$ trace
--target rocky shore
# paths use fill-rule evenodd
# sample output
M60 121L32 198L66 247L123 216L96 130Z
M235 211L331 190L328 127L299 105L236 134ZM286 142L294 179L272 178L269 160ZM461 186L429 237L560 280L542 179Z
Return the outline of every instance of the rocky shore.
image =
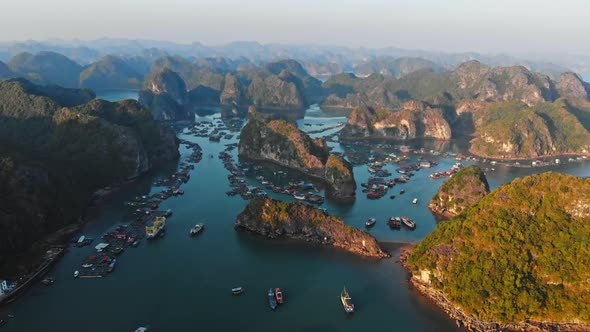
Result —
M354 201L356 185L351 164L339 156L330 153L326 143L320 139L314 139L299 129L292 123L282 120L269 119L251 107L249 111L249 122L242 130L238 149L240 158L249 160L270 162L299 171L308 176L316 178L327 184L327 196L332 199L343 201Z
M368 233L347 225L338 218L327 214L321 210L305 204L297 203L287 203L268 198L256 198L250 202L244 210L238 216L235 223L235 229L244 230L273 239L286 238L300 240L313 244L336 247L364 257L373 258L386 258L391 256L381 248L374 237Z
M505 323L483 321L466 313L460 308L454 305L446 296L443 292L432 287L428 281L422 279L421 275L413 274L406 264L408 256L415 245L411 244L401 248L399 262L408 271L409 277L409 283L423 295L431 301L448 315L459 326L473 332L572 332L579 332L590 331L590 325L573 322L567 323L562 323L547 321L543 321L527 320L519 322Z

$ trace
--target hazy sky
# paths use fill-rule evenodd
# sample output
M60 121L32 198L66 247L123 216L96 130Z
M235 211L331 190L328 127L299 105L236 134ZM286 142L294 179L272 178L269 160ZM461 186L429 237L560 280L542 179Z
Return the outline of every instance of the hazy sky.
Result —
M590 0L366 0L362 1L342 0L214 0L0 0L0 41L14 40L59 38L68 39L91 39L103 37L157 39L184 42L200 41L206 44L220 44L232 41L243 40L264 42L305 43L375 47L394 46L406 48L432 49L453 51L512 52L545 52L549 51L590 54Z

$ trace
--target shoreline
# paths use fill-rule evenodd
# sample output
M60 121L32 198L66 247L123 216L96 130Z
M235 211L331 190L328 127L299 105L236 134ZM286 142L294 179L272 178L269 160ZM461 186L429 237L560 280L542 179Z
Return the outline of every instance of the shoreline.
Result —
M247 156L242 156L238 155L238 159L243 159L246 161L264 163L268 163L272 164L294 171L301 173L303 175L320 182L325 186L326 193L326 197L331 200L337 203L353 203L356 199L356 195L352 196L334 196L333 194L335 190L332 185L328 180L321 176L309 173L302 169L292 167L278 161L272 159L262 158L254 158ZM356 179L355 181L355 188L356 186Z
M441 310L461 328L474 332L542 332L546 331L559 332L579 332L590 331L590 325L581 323L569 322L540 321L529 319L518 322L511 322L507 323L484 321L466 313L447 298L443 292L432 287L431 285L420 280L414 276L405 263L415 243L401 247L400 251L399 262L406 271L408 275L408 283L422 295Z

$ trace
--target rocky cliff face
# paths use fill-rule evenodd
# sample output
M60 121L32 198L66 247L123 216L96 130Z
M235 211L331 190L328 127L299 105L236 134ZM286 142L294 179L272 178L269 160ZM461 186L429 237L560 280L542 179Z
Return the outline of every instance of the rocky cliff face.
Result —
M340 133L341 139L374 138L388 138L402 140L421 138L450 139L452 135L450 126L445 118L441 109L434 109L421 102L410 101L404 104L400 111L393 111L389 109L362 107L355 109L351 115L348 122Z
M561 98L562 97L574 99L588 99L590 95L587 86L577 74L569 72L560 75L558 79L556 84L556 88Z
M304 108L306 104L304 99L302 93L295 83L290 82L286 79L282 79L277 75L272 75L267 77L256 77L251 83L247 90L249 98L254 105L263 108L273 108L296 109L300 109Z
M0 82L0 117L0 193L3 198L0 202L0 265L4 258L17 254L29 249L33 243L62 227L78 222L92 194L98 189L140 176L158 164L178 158L178 141L174 131L155 122L150 113L137 102L129 100L113 103L98 99L76 106L77 102L86 93L52 88L51 93L64 92L56 100L43 93L44 89L23 81ZM72 106L62 108L61 101ZM72 96L73 100L66 100L67 96Z
M219 100L222 105L240 105L242 102L242 96L243 94L241 85L238 78L234 75L228 73L225 77L224 82L224 86L220 96L220 100Z
M146 79L144 85L144 89L140 92L139 101L152 112L155 120L170 120L185 119L190 117L190 113L184 109L188 101L188 92L184 80L178 74L167 68L153 72Z
M489 185L483 171L477 166L469 166L454 174L451 178L444 182L430 202L428 206L435 213L448 217L452 217L461 213L474 204L490 192Z
M251 201L242 213L238 215L235 224L236 229L245 230L271 238L287 238L301 240L315 244L336 247L365 257L376 258L385 258L390 256L380 248L375 238L368 233L347 225L341 220L336 217L327 215L323 211L305 204L295 203L286 203L268 198L258 198Z
M588 286L587 276L590 272L590 267L583 262L590 252L590 247L583 245L579 234L588 234L590 227L590 180L563 174L548 172L514 180L497 188L462 213L450 220L439 223L436 229L412 249L406 263L413 275L412 279L431 289L439 292L451 303L452 311L468 317L471 323L482 323L478 331L583 331L589 329L590 317L590 305L585 296ZM539 300L545 297L551 301Z
M328 185L328 195L333 198L343 200L354 199L356 185L350 164L338 156L330 155L327 147L323 141L318 139L314 140L291 123L281 120L271 120L265 119L251 108L248 124L242 129L239 150L240 157L255 160L271 161L300 171L325 181Z

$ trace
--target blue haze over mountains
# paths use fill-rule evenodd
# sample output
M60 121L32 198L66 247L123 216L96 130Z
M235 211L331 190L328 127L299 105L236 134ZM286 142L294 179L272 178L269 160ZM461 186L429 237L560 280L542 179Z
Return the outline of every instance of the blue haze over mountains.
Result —
M106 55L114 55L126 58L131 58L149 63L160 57L168 55L178 55L189 59L203 57L221 57L252 62L258 64L271 60L289 58L296 59L304 64L337 64L342 71L353 71L356 66L375 59L409 57L417 57L432 61L443 69L452 69L465 61L476 60L491 66L505 66L522 65L532 70L554 76L566 71L573 71L583 76L586 81L590 80L590 57L579 55L555 54L524 54L520 55L500 54L486 54L473 52L461 53L450 53L431 51L403 49L394 47L380 48L356 48L337 46L272 44L263 44L256 42L240 41L217 46L210 46L197 42L189 44L182 44L164 41L118 39L104 38L90 41L70 40L22 41L0 43L0 61L7 62L14 56L23 52L34 53L48 51L60 53L84 66L96 61Z

